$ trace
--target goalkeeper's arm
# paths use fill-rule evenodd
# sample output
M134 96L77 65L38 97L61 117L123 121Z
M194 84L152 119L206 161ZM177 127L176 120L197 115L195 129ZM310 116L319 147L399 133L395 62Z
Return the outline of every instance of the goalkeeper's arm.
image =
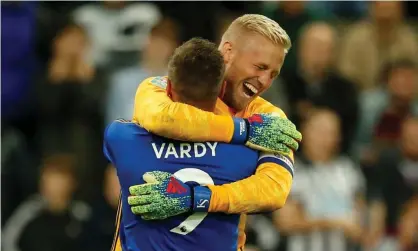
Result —
M167 96L163 86L159 87L151 83L152 79L146 79L139 87L137 91L135 101L134 120L150 131L163 136L178 139L193 141L217 141L228 142L231 140L234 130L234 123L230 116L221 116L206 112L185 104L175 103ZM256 174L246 179L226 185L209 187L211 191L210 212L244 213L268 210L274 210L283 206L289 193L292 181L292 176L286 168L276 163L271 162L267 162L260 165L257 170ZM253 102L249 109L253 113L257 112L264 113L273 112L280 113L284 115L282 111L269 103L260 99L256 102ZM290 153L290 158L293 163L293 153Z
M291 189L293 178L293 163L286 157L278 155L271 155L267 154L261 157L255 174L245 179L228 184L220 185L214 185L208 186L211 194L210 204L207 212L223 212L232 214L247 213L272 212L284 206Z
M166 78L160 77L156 77L145 80L139 87L136 94L133 121L139 124L148 130L158 135L174 139L197 142L200 141L216 141L239 144L245 144L251 148L263 151L279 152L287 154L298 148L298 143L301 139L301 134L297 130L294 124L288 120L282 111L259 97L247 108L247 112L254 110L251 117L247 119L237 118L232 118L226 110L218 110L218 112L228 113L228 116L217 115L213 113L204 111L190 105L174 102L168 97L165 90ZM273 113L277 115L270 114L253 114L255 113ZM226 106L218 100L218 104Z
M182 103L174 102L167 96L164 81L160 79L150 78L143 81L138 87L135 98L133 121L139 124L151 132L164 137L181 140L197 142L202 141L216 141L228 143L232 140L234 132L234 122L231 116L216 115ZM151 81L160 81L160 83L156 82Z

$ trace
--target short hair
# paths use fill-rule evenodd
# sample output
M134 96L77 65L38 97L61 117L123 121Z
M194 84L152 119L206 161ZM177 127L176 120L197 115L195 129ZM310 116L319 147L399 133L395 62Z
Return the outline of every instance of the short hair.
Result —
M409 69L413 70L414 69L418 69L418 67L416 63L412 60L405 58L399 58L401 59L392 60L386 63L383 67L380 75L380 79L379 79L383 84L387 84L391 76L395 70L402 69Z
M225 71L225 66L222 54L220 52L215 44L205 39L199 38L192 38L177 48L170 60L168 66L168 78L172 83L173 89L179 97L185 101L215 101L219 95L221 89Z
M225 32L223 38L229 35L235 27L243 29L247 31L258 33L268 39L273 43L277 45L282 45L284 48L287 54L291 47L291 39L283 28L275 21L263 15L255 14L246 14L241 16L234 20Z
M331 32L334 39L335 40L339 39L338 38L337 35L337 31L335 27L331 24L325 21L317 21L306 24L300 28L299 34L300 34L298 38L300 41L305 40L308 33L310 31L313 29L318 28L326 29Z
M163 18L163 19L153 26L150 32L150 35L153 36L163 37L176 42L176 44L180 44L180 28L177 22L169 18Z
M43 161L43 166L41 170L42 175L46 172L52 172L61 174L66 176L70 176L72 178L76 178L76 172L75 168L76 164L76 160L72 154L60 153L59 154L55 154L45 157Z

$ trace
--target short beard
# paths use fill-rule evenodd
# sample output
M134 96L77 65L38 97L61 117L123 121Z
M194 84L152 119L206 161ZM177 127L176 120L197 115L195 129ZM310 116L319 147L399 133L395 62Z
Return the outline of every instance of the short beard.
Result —
M225 93L225 94L222 100L228 107L233 109L237 112L239 112L245 109L246 107L246 105L242 104L234 99L234 94L233 96L234 91L232 87L232 90L228 90L228 88L227 86Z

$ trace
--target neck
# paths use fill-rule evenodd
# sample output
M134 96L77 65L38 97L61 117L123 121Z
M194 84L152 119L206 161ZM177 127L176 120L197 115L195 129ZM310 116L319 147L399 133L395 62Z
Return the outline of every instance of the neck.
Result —
M398 26L398 24L394 22L385 21L381 21L381 22L376 23L376 29L377 35L381 44L386 44L392 41L395 35L394 33L395 33Z
M320 82L322 82L326 76L328 72L327 70L319 71L306 67L302 67L301 70L304 78L306 78L307 82L310 84Z
M310 161L314 163L326 163L330 161L332 159L333 155L332 153L328 153L324 151L310 150L309 148L305 148L303 152L304 152L305 157Z
M70 201L65 198L60 199L48 200L47 201L47 207L50 212L58 214L62 212L66 211L70 203Z

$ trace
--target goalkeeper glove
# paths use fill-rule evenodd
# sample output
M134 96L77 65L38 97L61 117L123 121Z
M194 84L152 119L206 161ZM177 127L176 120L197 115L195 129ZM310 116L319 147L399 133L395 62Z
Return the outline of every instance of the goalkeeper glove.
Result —
M139 215L145 220L161 220L180 214L188 212L208 212L211 195L211 192L209 188L202 186L191 187L178 179L170 173L158 171L144 173L143 178L146 183L141 185L135 185L130 187L129 189L131 196L128 197L128 203L131 207L131 210L134 214Z
M296 151L299 147L299 143L302 139L301 133L297 130L295 125L288 119L274 114L254 114L247 119L237 118L233 118L235 127L233 137L230 143L240 144L244 144L251 148L262 151L268 152L281 153L287 155L292 151Z

